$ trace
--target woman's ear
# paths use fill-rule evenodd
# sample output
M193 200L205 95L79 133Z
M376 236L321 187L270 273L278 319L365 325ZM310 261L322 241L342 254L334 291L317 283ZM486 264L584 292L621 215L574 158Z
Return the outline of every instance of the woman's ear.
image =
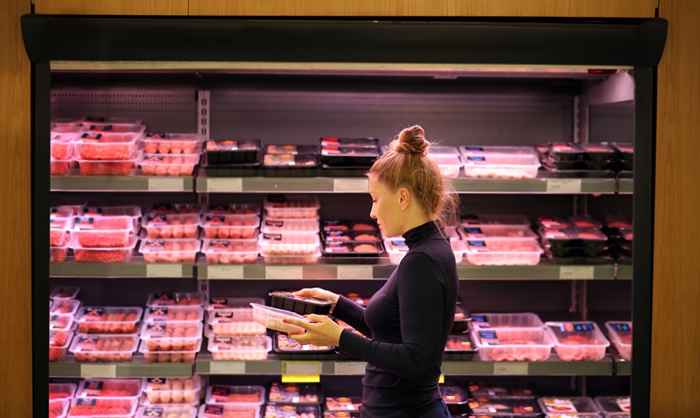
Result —
M404 187L400 187L398 191L399 202L399 206L402 211L406 210L408 208L410 201L410 193L408 189Z

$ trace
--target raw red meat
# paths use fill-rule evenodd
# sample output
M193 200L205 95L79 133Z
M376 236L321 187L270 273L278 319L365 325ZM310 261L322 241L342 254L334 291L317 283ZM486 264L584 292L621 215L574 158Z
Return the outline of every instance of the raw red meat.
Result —
M196 352L149 352L143 351L144 358L147 362L152 363L190 363L194 362L196 356Z
M269 402L279 403L302 404L319 404L320 400L319 395L320 391L318 385L308 385L284 384L273 382L270 388L268 399Z
M259 418L258 406L214 405L203 405L200 410L199 418Z
M79 328L79 332L84 333L115 334L129 334L137 331L138 322L141 316L142 308L98 307L85 307L81 309L80 316L78 320Z
M68 248L66 247L60 248L62 247L53 247L51 248L50 249L50 262L63 262L67 259Z
M51 308L50 313L53 314L74 315L77 311L80 305L80 302L76 300L54 300L53 306Z
M65 413L68 407L69 401L64 399L57 399L55 400L50 400L48 410L49 408L49 418L56 418L64 416Z
M142 342L146 345L147 350L152 352L161 351L194 351L201 341L202 331L201 323L197 322L166 322L160 323L146 324L141 333Z
M148 133L143 141L144 145L144 152L151 154L159 153L162 154L195 154L199 152L199 148L201 141L201 137L196 134L152 134Z
M266 406L264 418L319 418L319 408L316 406L281 405L269 404Z
M203 312L201 307L189 307L185 306L183 307L152 307L147 309L145 321L149 323L153 322L174 321L190 321L197 322L202 320Z
M81 159L86 160L94 160L119 161L133 159L136 154L138 136L130 133L120 134L94 133L84 133L81 137L77 145L77 149Z
M72 332L64 331L49 331L49 361L55 361L59 360L64 357L64 356L72 338L73 334Z
M52 160L50 163L50 175L55 176L64 176L69 174L72 167L73 163L72 161L64 161Z
M89 417L112 416L129 416L133 413L137 405L137 400L133 399L110 399L94 398L90 399L80 398L72 400L70 411L68 417Z
M143 174L147 175L168 176L187 176L192 175L194 168L198 163L199 159L199 154L189 155L168 155L154 154L144 156L140 163Z
M150 215L144 225L148 238L153 239L186 238L192 239L197 237L199 222L199 214L186 215Z
M144 391L146 395L146 399L152 404L194 404L199 402L201 383L199 376L194 377L181 379L175 378L150 378L146 380L146 384Z
M201 244L199 240L179 239L173 240L142 240L140 250L144 257L144 260L149 263L191 263L195 262L196 256Z
M257 236L257 229L259 222L257 216L253 218L246 216L241 217L231 216L225 216L207 215L203 227L204 233L206 238L235 239L248 239Z
M214 264L231 264L254 263L257 261L258 255L257 240L205 240L203 250L206 256L207 263Z
M131 175L136 166L135 160L117 161L99 161L79 160L78 162L80 175L86 176L97 175L124 176Z
M361 406L361 400L357 398L345 397L325 397L325 410L330 412L347 411L359 411Z
M83 381L77 394L76 397L91 398L135 398L140 396L142 391L142 384L141 380L133 379L92 379Z
M102 250L78 249L74 249L75 262L85 262L108 263L122 263L128 261L132 251L131 247L126 249L114 249L107 251Z
M200 293L175 292L169 293L166 292L162 293L156 293L151 295L146 305L150 307L159 306L186 306L201 305L204 303L204 299Z
M250 335L248 336L215 336L209 340L208 349L211 354L213 360L263 360L267 358L267 354L270 349L270 342L269 337L262 335Z
M60 399L68 399L72 398L76 390L76 385L72 383L49 383L49 400Z
M118 362L121 361L131 361L133 354L138 344L138 337L134 335L77 335L70 349L77 361L93 362L100 361Z
M220 404L262 404L264 401L264 388L257 386L240 386L214 385L208 390L207 403Z

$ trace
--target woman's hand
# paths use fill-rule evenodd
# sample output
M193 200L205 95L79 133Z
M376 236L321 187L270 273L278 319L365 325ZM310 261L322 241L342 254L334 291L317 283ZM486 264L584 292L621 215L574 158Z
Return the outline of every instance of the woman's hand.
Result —
M335 304L338 302L340 295L334 293L324 289L316 287L317 288L305 288L300 290L293 293L295 296L307 298L312 298L320 300L325 302L329 302Z
M307 321L289 318L284 320L284 322L298 326L306 330L303 334L291 334L288 336L301 344L310 344L318 346L335 346L339 345L340 338L343 328L327 316L311 314L306 316Z

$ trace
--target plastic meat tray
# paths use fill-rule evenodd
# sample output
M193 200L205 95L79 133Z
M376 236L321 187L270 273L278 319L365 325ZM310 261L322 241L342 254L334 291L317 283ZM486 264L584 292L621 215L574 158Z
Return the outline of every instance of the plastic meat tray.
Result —
M90 398L119 398L138 399L141 395L143 387L143 383L141 379L88 379L81 382L75 397Z
M500 329L476 329L472 330L472 339L477 346L480 358L485 361L546 361L550 356L551 350L553 346L553 337L543 328L502 328Z
M261 406L265 401L265 389L261 386L242 386L220 385L212 385L207 389L206 402L208 404L241 405L250 406Z
M198 404L200 399L200 393L202 385L200 377L196 375L190 378L146 378L144 390L145 400L150 404Z
M120 335L78 334L74 338L69 351L74 354L76 360L82 362L116 362L131 361L139 342L138 336L134 335Z
M196 256L201 246L201 241L194 239L146 239L141 241L139 251L143 256L146 263L194 263L196 260Z
M198 154L203 140L200 135L192 133L147 133L143 140L144 151L149 154Z
M139 307L82 307L79 312L77 321L78 325L78 332L83 333L110 334L131 334L137 332L138 328L138 324L142 315L143 309Z
M260 418L260 411L261 407L255 406L224 405L211 405L208 404L200 406L199 410L198 418Z
M560 359L567 361L577 361L586 360L597 361L604 358L606 350L609 345L608 341L594 322L547 322L546 324L554 339L554 347Z
M291 292L275 291L269 293L270 301L270 305L273 307L294 312L301 315L311 314L328 315L332 307L333 303L311 298L304 298L296 296Z
M632 341L633 333L632 322L628 321L607 321L605 324L610 340L616 348L622 358L629 361L632 357Z
M204 296L198 292L161 292L152 294L149 297L146 304L147 307L178 306L202 306L205 300Z
M250 239L257 237L258 227L260 222L258 216L250 217L251 216L213 215L209 214L205 216L203 225L204 237L211 239Z
M471 323L473 328L542 328L544 325L539 316L533 313L473 313L471 316Z
M207 263L212 264L236 264L255 263L258 258L258 243L256 239L243 239L241 240L205 240L202 251L206 257Z
M465 253L465 257L468 262L474 265L535 265L539 264L541 255L543 251L537 242L527 238L497 239L492 239L474 240L466 240L467 248Z
M266 328L292 335L306 332L303 328L292 324L284 323L285 319L295 319L306 320L304 317L293 312L257 304L255 303L251 303L253 310L253 317L255 321L265 326Z
M590 417L598 417L599 410L591 398L587 397L543 397L538 399L538 402L543 413L548 414L578 414Z
M213 360L264 360L271 349L271 341L270 337L263 335L253 335L249 336L216 336L209 339L208 346L208 350L211 354Z
M155 417L162 418L196 418L197 414L197 407L190 405L153 405L149 406L143 406L138 409L134 418L151 418Z
M259 164L260 157L261 143L259 139L247 139L243 140L231 139L226 139L222 140L210 140L206 142L205 152L206 164L209 166L244 165Z
M279 404L310 405L320 405L323 400L321 394L320 388L318 385L308 384L285 384L274 382L271 385L268 396L268 403Z

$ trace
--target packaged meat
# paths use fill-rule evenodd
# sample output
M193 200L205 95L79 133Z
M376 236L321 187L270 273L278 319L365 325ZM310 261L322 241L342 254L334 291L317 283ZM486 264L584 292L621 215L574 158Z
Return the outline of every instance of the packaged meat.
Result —
M470 352L475 351L471 339L469 335L448 335L446 345L444 351L449 353Z
M205 404L200 407L198 418L260 418L260 411L261 407L257 406L221 405L213 405Z
M76 383L49 383L49 400L62 400L66 399L70 400L75 394L77 387Z
M324 240L327 244L334 243L365 243L372 244L381 242L381 236L376 232L356 232L352 231L346 232L334 231L324 232Z
M316 145L306 145L284 144L268 144L265 148L265 154L290 154L294 155L305 154L318 154L320 151L320 147Z
M318 385L310 384L286 384L275 382L273 382L270 387L268 398L268 403L279 404L310 405L320 405L322 401L321 396L320 388Z
M147 263L194 263L201 246L201 241L194 239L143 239L141 243L139 250Z
M170 404L186 404L195 405L199 403L202 384L200 376L196 375L189 378L146 378L144 389L145 400L151 405Z
M263 161L263 165L267 167L303 168L316 167L319 165L319 159L317 155L309 154L265 154Z
M459 301L456 303L453 324L450 332L453 334L461 334L469 330L470 319L467 316L462 305Z
M259 219L257 216L253 217L241 217L237 218L232 216L205 215L203 226L204 236L209 239L248 239L255 238L258 231Z
M618 396L612 396L608 397L604 396L599 396L594 399L596 405L600 411L604 413L608 416L610 416L606 414L626 413L631 413L631 403L629 395L624 397Z
M264 360L271 349L271 338L265 335L247 335L243 336L215 336L208 339L208 350L211 354L213 360L219 361L236 360Z
M134 418L150 418L154 417L161 418L196 418L197 414L197 407L190 405L154 405L150 406L143 406L138 409Z
M74 318L70 315L57 315L53 314L55 315L50 315L49 320L49 330L64 331L71 331L73 327L74 323Z
M138 164L141 170L144 175L161 176L189 176L193 175L194 168L199 164L200 154L181 154L175 155L153 154L144 154Z
M448 408L451 414L458 414L466 412L468 400L465 390L458 386L451 386L441 385L439 388L441 396Z
M261 142L259 139L246 139L242 140L234 139L222 139L220 140L209 140L206 142L205 153L206 164L209 166L228 165L246 165L259 163L260 156Z
M236 240L218 239L209 240L205 239L203 245L202 252L205 254L207 263L212 264L238 264L253 263L257 262L258 256L258 241L255 239L240 239Z
M121 121L106 121L85 121L86 131L93 133L138 134L143 134L145 130L145 127L141 121L129 121L125 120Z
M474 157L485 156L499 158L508 158L526 163L534 164L538 162L539 159L537 153L533 147L529 146L492 146L470 145L459 146L459 151L464 158L469 157ZM432 152L434 147L430 147Z
M320 158L322 165L330 167L370 167L379 155L379 147L336 146L324 146L321 150Z
M484 361L544 361L549 358L553 344L552 336L543 328L501 328L497 329L473 329L471 334L472 338L478 349L479 357Z
M480 415L484 414L488 416L503 417L509 417L514 416L521 417L540 417L540 409L537 403L534 399L504 399L495 398L491 399L472 399L467 403L473 414Z
M226 206L222 206L210 207L206 213L207 215L222 216L226 216L226 222L229 223L240 222L244 220L243 218L249 219L252 218L259 218L260 210L260 205L256 203L232 203ZM246 222L247 225L250 222Z
M480 225L466 226L462 227L462 232L467 240L476 240L488 238L529 238L537 241L538 237L529 226L520 225L516 226L512 225L486 224L484 225Z
M269 234L284 233L291 231L297 232L318 233L319 231L319 221L317 218L301 219L291 219L266 217L263 221L261 227L261 232Z
M378 233L378 228L373 221L358 222L354 221L327 220L323 222L323 230L326 235L343 234L364 234L362 233L374 234Z
M320 255L320 240L317 234L296 233L289 232L282 234L261 234L259 241L260 252L267 263L275 264L292 263L312 263L316 261Z
M138 405L138 400L134 399L116 398L74 398L71 402L70 410L68 417L87 417L94 418L98 417L113 418L129 418L133 416Z
M324 411L323 414L323 418L360 418L362 414L358 411Z
M92 115L86 115L80 120L85 124L116 124L139 125L144 125L143 120L120 117L108 117Z
M184 322L201 322L203 318L203 308L200 306L154 306L145 308L144 323L148 324L155 323L159 323L171 321Z
M470 395L477 399L489 399L493 398L506 399L535 399L535 393L532 389L516 386L497 386L492 384L478 383L469 383L468 388Z
M253 319L257 322L265 326L266 328L292 335L295 334L305 333L304 329L298 326L286 323L284 319L297 319L306 321L306 318L296 313L280 309L257 304L255 302L250 304L253 309Z
M68 315L72 316L77 313L80 306L80 301L71 299L66 299L62 300L58 299L59 300L54 300L50 310L50 314L55 315L53 314Z
M121 398L134 399L138 400L142 393L143 383L141 379L86 379L81 382L75 397L82 398Z
M158 307L181 306L203 306L205 298L200 292L160 292L149 295L146 305L148 307Z
M521 227L530 227L530 220L524 215L519 215L497 214L493 215L481 214L468 214L462 216L462 227L482 227L486 225L512 226Z
M62 418L66 417L70 403L70 399L50 399L48 408L49 414L49 418Z
M544 325L539 316L533 313L473 313L471 316L471 320L472 328L480 329L510 328L542 328Z
M227 297L212 297L207 306L207 310L208 314L219 311L232 313L234 319L248 321L252 320L252 310L251 303L264 304L264 300L261 298L249 298Z
M296 405L274 404L267 404L265 410L264 418L320 418L320 409L318 406L306 405Z
M75 221L74 229L97 230L128 230L133 231L136 225L136 220L134 216L124 215L109 215L92 212L101 212L102 210L108 208L87 208L83 210L86 212L91 211L87 214L76 218Z
M131 361L140 340L136 334L124 335L77 334L73 340L69 351L74 354L76 361L83 362L118 362Z
M206 402L208 404L243 405L248 406L261 406L265 401L265 389L261 386L243 386L221 385L212 385L207 389Z
M548 414L568 414L572 413L592 417L598 417L599 410L591 398L587 397L540 397L538 402L543 413Z
M199 154L200 149L203 139L199 134L191 133L147 133L143 140L144 151L149 154Z
M50 217L60 217L64 218L76 216L81 215L84 209L84 205L58 205L60 206L50 207Z
M584 150L579 145L572 143L554 143L550 144L546 152L546 156L557 162L576 161L582 161L586 159Z
M460 171L462 164L459 154L429 154L429 158L433 160L437 164L440 171L444 177L449 178L455 178L459 177Z
M373 243L363 242L327 242L324 246L323 253L327 256L353 256L372 257L382 255L383 250L380 242Z
M322 148L332 149L344 147L361 148L367 148L374 149L378 147L379 141L377 138L370 137L354 138L325 136L320 138L320 144Z
M135 232L132 224L132 220L127 217L81 217L76 219L72 234L79 245L85 248L104 248L127 247ZM123 225L119 222L107 221L103 218L122 219L125 221Z
M308 344L302 344L282 333L275 333L272 338L273 344L273 351L280 354L291 353L303 353L312 354L329 353L334 351L334 347L328 346L319 346Z
M535 265L539 264L542 249L537 242L527 238L515 238L499 239L490 238L481 240L466 240L467 249L464 255L467 262L474 265Z
M390 239L384 239L384 247L385 247L391 263L397 265L399 264L402 259L408 251L408 248L403 238L394 238Z
M343 411L354 412L358 412L361 407L361 398L343 396L341 397L325 397L325 411L332 412L339 412Z
M80 291L80 288L74 287L58 287L52 289L50 296L51 300L71 300L76 299Z
M140 334L143 346L150 352L167 351L193 351L201 343L203 327L200 322L188 322L172 321L170 322L150 323L143 326Z
M73 160L58 160L50 159L50 176L64 176L69 175L74 165Z
M76 133L61 133L51 132L50 148L51 160L61 160L68 161L72 159L74 151L74 146L80 137L80 135Z
M146 232L146 236L150 239L160 239L181 238L196 239L198 234L198 230L200 222L198 212L191 214L174 214L170 215L160 214L150 214L145 217L142 226Z
M83 159L76 160L79 168L79 174L82 176L126 176L132 175L137 165L138 157L133 157L135 158L124 160L81 160Z
M81 308L78 314L78 332L83 333L108 334L131 334L137 332L143 309L139 307L95 307L87 306Z
M76 150L80 160L92 161L96 160L111 161L118 161L133 160L137 155L139 141L141 140L141 135L134 133L101 133L89 132L81 135L76 144Z
M314 198L295 198L295 199L281 197L283 198L270 198L265 201L264 206L266 217L275 218L293 218L297 219L302 218L318 218L318 211L320 207L318 200Z
M329 302L320 300L318 299L295 296L293 292L279 291L273 291L268 294L270 298L270 305L273 307L290 311L295 312L301 315L311 314L326 315L329 313L333 304Z
M616 157L616 153L614 149L610 146L606 144L583 144L579 146L584 152L585 159L595 161L608 161L612 160Z
M50 246L54 247L58 247L62 246L67 243L70 235L70 232L73 226L73 218L67 218L52 216L50 219L50 237L49 242Z
M69 331L49 331L49 361L56 361L60 360L64 357L73 337L73 332Z
M613 344L622 358L626 360L630 361L632 357L632 343L633 333L632 322L628 321L609 321L604 323L610 340Z
M580 322L547 322L546 324L554 340L554 348L559 358L565 361L579 361L584 360L597 361L603 359L609 343L597 326L594 322L586 321Z
M142 212L140 206L126 205L121 206L112 206L90 207L83 207L80 215L86 216L99 217L99 223L108 223L113 228L122 228L122 225L127 225L127 221L120 219L115 219L118 217L130 217L133 224L142 216Z
M197 354L200 350L202 341L201 336L197 341L196 345L190 350L185 350L155 351L149 350L149 344L144 342L140 346L139 352L143 354L145 361L151 363L194 363ZM160 344L159 343L158 348L164 348L164 345ZM189 346L189 342L182 345L185 346ZM176 341L182 341L182 339L173 339ZM163 338L160 343L165 341ZM152 343L151 347L156 343Z
M265 334L266 328L262 325L252 320L252 308L247 316L245 315L246 319L239 319L240 316L231 310L226 310L216 311L210 314L207 323L214 335L221 336L261 335Z
M539 161L526 161L520 158L515 158L508 155L468 155L463 161L464 173L466 177L481 178L503 178L518 179L533 178L537 177L537 173L540 166Z

